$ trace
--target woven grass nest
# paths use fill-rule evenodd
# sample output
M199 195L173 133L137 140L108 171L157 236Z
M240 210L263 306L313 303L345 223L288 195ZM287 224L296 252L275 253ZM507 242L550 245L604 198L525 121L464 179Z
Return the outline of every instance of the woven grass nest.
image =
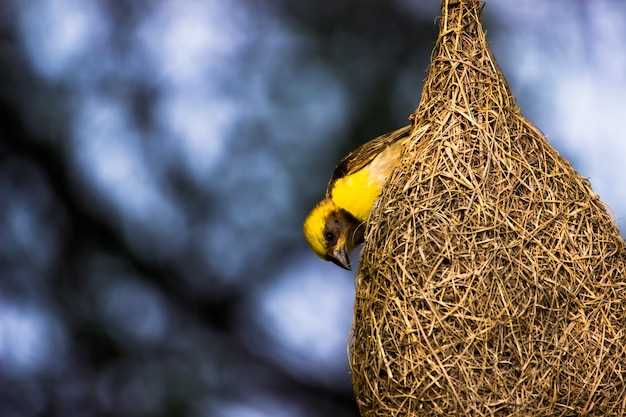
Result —
M353 335L350 357L356 400L363 416L626 416L626 248L612 217L589 185L549 144L543 135L521 113L489 49L480 20L480 0L443 0L439 34L420 102L413 119L412 139L399 167L390 178L369 220L358 277Z

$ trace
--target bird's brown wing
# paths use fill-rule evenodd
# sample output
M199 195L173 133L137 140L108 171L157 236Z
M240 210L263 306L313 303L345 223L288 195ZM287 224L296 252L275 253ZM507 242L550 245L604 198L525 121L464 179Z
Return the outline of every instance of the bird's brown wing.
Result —
M327 187L326 193L328 197L333 187L334 182L338 179L354 173L368 164L381 152L387 147L397 141L409 136L411 128L411 124L377 137L360 146L345 156L339 163L335 169Z

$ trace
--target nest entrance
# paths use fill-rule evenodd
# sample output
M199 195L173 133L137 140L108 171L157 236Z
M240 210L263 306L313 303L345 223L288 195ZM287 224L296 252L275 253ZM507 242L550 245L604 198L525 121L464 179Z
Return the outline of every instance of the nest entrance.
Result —
M355 395L363 416L575 416L626 416L626 249L615 223L588 183L551 147L543 135L521 113L489 49L480 20L481 3L477 0L443 0L440 30L420 103L415 113L412 142L404 154L401 167L391 176L370 218L358 278L351 357Z

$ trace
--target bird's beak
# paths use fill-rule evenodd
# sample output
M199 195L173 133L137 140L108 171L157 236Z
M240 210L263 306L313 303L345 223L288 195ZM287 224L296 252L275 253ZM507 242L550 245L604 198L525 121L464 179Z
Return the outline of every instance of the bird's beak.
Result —
M330 256L330 260L334 263L342 268L347 270L351 270L351 265L347 250L342 244L338 248L333 251L332 256Z

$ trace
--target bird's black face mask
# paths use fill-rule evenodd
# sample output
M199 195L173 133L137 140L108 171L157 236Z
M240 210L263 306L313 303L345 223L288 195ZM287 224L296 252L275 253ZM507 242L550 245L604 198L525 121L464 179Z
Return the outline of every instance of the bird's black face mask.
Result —
M349 257L349 252L357 245L363 242L363 228L360 222L353 216L342 208L329 214L324 231L324 236L326 248L326 259L346 270L351 270L351 263Z

